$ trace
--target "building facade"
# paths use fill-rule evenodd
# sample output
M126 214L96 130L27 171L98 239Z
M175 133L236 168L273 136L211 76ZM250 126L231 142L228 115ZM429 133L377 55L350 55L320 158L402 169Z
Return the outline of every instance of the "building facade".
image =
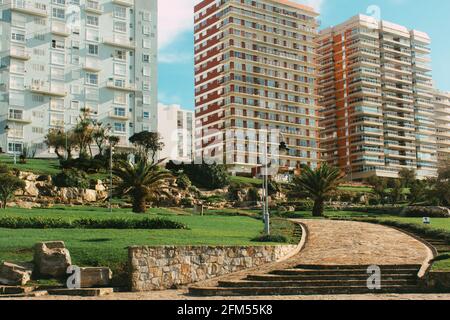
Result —
M435 112L435 116L437 139L438 165L440 166L448 163L450 159L450 92L446 92L435 90L434 95Z
M295 168L303 164L316 167L320 161L318 96L316 96L316 50L314 38L317 34L317 14L312 8L288 1L274 0L245 1L241 0L205 0L195 6L195 76L196 128L196 156L225 161L234 173L249 173L264 162L277 162L286 168ZM284 155L279 154L279 141L287 142L289 153Z
M0 104L1 116L0 133L3 137L0 143L3 151L20 152L24 147L33 148L38 156L45 156L50 152L43 143L44 137L51 128L67 130L75 124L82 110L89 109L92 117L102 123L111 125L114 134L121 138L119 145L126 146L130 135L144 130L157 131L157 0L2 0L0 8L0 27L2 38L0 43L1 61L0 76L2 85L0 89Z
M378 21L371 17L359 15L337 26L323 30L318 38L319 50L319 93L322 97L321 101L323 118L321 125L324 129L322 133L324 157L329 163L342 169L351 180L359 180L375 175L383 177L398 177L398 172L404 168L416 170L418 178L434 177L437 173L437 153L430 59L430 39L427 34L385 21Z
M161 136L164 147L160 154L160 159L180 161L189 163L193 160L195 152L194 149L194 142L195 132L194 128L195 120L193 111L184 110L178 105L165 105L159 104L158 109L158 114L159 132Z

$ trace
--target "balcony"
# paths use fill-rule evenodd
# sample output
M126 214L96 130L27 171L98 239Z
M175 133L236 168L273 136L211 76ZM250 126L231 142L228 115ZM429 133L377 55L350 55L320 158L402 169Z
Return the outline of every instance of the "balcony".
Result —
M47 82L42 81L38 83L39 82L32 81L32 85L30 87L30 91L34 93L58 97L64 97L68 94L67 93L65 89L65 86L63 85L52 84Z
M109 113L109 117L113 119L115 119L125 121L130 119L130 117L127 112L121 113L122 112L110 111Z
M31 59L31 56L25 48L19 48L11 47L10 52L10 57L16 59L23 60L27 60Z
M85 11L87 12L96 14L101 15L103 14L103 11L101 6L98 1L92 1L88 0L85 7Z
M71 33L71 31L66 25L64 22L54 21L52 21L51 29L51 33L57 35L65 37L69 37Z
M129 39L128 37L119 35L114 35L111 37L107 37L103 38L103 43L107 45L114 46L127 49L131 49L131 50L135 49L135 42L130 40Z
M46 17L48 16L47 9L46 5L40 4L35 3L34 1L16 0L12 0L11 5L11 10L14 11L27 14L34 15L42 17Z
M83 65L83 69L87 71L94 72L99 72L102 70L100 60L95 58L87 57L84 64Z
M134 0L112 0L112 4L113 3L120 5L131 7L134 6Z
M31 119L29 118L24 117L23 112L11 112L14 110L10 110L10 111L8 114L8 121L13 122L19 123L26 124L32 123Z
M136 85L127 83L123 80L117 81L119 80L111 80L106 83L106 87L110 89L120 90L125 91L133 92L136 91Z

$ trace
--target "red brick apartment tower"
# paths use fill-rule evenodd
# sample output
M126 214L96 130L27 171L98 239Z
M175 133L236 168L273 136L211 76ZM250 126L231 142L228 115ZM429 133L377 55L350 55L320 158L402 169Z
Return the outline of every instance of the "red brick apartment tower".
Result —
M280 163L284 168L294 169L303 163L315 167L319 162L319 116L318 97L316 93L316 46L314 39L317 34L317 14L312 8L288 1L274 0L259 0L255 1L241 0L206 0L195 6L195 88L196 110L196 155L206 157L224 157L232 172L249 173L260 164L265 149L256 141L261 141L261 130L280 130L280 139L288 143L289 153L280 157ZM270 141L268 145L268 152L272 155L278 152L279 141ZM232 136L229 132L235 130L240 131Z
M433 115L433 102L429 50L430 39L425 33L413 30L385 21L379 21L367 16L359 15L337 26L323 30L318 38L319 92L322 108L322 146L324 159L348 174L349 179L360 180L373 175L385 177L398 177L398 172L404 168L416 170L418 178L432 177L436 175L437 165L435 126Z

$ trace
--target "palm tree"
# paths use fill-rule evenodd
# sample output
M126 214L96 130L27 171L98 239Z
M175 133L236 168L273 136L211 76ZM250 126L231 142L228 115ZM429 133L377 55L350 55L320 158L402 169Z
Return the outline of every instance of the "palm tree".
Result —
M314 170L307 166L303 167L301 175L294 180L294 183L314 201L313 216L318 217L323 216L324 208L324 203L327 197L336 190L343 176L338 168L331 167L326 163Z
M171 177L170 173L160 168L159 165L162 161L155 164L148 164L144 161L140 161L134 165L122 160L117 163L113 170L114 175L119 178L120 182L115 189L115 193L121 195L130 195L133 203L133 213L146 213L147 201L151 196L165 194L163 186L165 179Z

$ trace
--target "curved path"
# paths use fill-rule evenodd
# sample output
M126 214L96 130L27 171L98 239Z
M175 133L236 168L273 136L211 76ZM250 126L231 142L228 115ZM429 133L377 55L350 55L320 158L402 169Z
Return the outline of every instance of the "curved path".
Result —
M432 252L426 245L412 237L398 230L380 225L350 221L320 220L294 220L306 226L308 230L308 237L304 249L298 254L289 260L296 263L303 264L346 265L369 265L373 264L382 265L411 264L423 264L432 258Z

